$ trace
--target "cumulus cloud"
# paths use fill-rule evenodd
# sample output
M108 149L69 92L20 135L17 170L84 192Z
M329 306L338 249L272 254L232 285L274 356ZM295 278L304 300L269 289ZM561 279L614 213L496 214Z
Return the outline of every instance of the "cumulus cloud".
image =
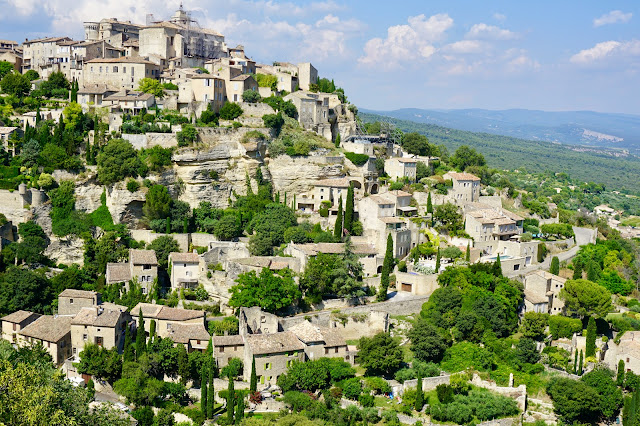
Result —
M485 43L477 40L462 40L447 45L442 49L448 52L462 54L479 53L484 51L486 47Z
M472 26L468 33L466 34L466 38L473 39L498 40L509 40L517 38L518 34L512 31L495 26L489 25L483 23L479 23Z
M363 65L374 65L386 68L392 68L400 64L398 63L430 58L437 50L434 43L443 39L447 30L453 25L453 19L446 14L437 14L428 18L423 14L408 18L408 24L392 26L388 28L386 39L376 38L368 40L364 47L364 55L357 60Z
M501 22L505 20L506 20L507 16L501 13L494 13L493 16L493 18Z
M614 41L607 41L596 44L594 47L582 50L570 58L570 62L577 64L590 64L602 61L606 59L611 59L615 58L640 56L640 40L633 40L624 42Z
M633 14L631 12L627 13L623 13L622 11L618 10L613 10L593 20L593 27L599 27L604 25L620 23L626 23L631 19Z

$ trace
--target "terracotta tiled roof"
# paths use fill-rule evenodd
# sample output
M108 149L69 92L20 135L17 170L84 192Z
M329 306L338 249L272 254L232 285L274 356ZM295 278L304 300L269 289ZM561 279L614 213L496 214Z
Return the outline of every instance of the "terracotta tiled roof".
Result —
M57 342L70 332L72 317L70 316L56 316L44 315L39 318L21 330L19 334L23 336L50 342Z
M186 253L181 253L173 252L169 254L169 262L186 263L200 263L200 258L198 254L190 252Z
M189 343L189 340L195 340L208 341L211 337L205 328L204 324L172 324L170 329L167 332L167 336L176 343L182 343L184 344Z
M58 295L62 297L81 298L93 299L97 296L97 292L93 291L89 291L73 289L66 289Z
M227 336L213 336L213 343L214 347L229 346L233 346L244 345L244 338L240 335L231 335Z
M129 261L135 265L141 264L142 265L157 265L157 261L156 254L154 250L148 250L130 249Z
M41 315L28 311L20 310L10 314L9 314L1 318L0 319L3 321L14 323L19 323L27 319L31 316L34 315L39 316Z
M142 308L144 317L164 320L183 321L199 318L204 318L204 311L175 308L171 308L166 306L144 303L140 303L131 310L131 315L136 318L139 314L139 310Z
M481 179L476 176L469 173L467 173L447 172L446 174L450 176L454 179L460 181L481 181L479 180Z
M314 183L314 186L332 187L339 188L348 188L350 184L350 182L348 178L336 178L334 179L327 179L319 180Z
M278 332L280 333L265 334L247 335L244 342L250 347L253 354L273 354L294 351L300 351L304 349L304 344L298 339L294 333L290 332Z
M100 307L83 307L73 319L71 323L73 325L83 325L101 327L110 327L115 328L120 320L122 315L122 311L114 309L107 309Z

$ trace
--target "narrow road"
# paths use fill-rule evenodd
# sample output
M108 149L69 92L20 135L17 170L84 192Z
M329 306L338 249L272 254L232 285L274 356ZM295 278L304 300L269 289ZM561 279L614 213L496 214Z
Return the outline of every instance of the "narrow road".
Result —
M575 235L576 245L566 251L558 253L552 256L547 256L543 263L531 265L525 269L527 272L541 269L549 269L551 260L555 256L557 256L560 262L568 261L575 257L580 249L581 246L590 244L591 243L595 243L597 231L594 229L577 227L573 227Z

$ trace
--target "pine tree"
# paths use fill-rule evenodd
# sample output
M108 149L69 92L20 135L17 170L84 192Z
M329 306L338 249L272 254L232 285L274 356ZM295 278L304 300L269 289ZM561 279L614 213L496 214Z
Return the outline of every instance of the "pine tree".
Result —
M586 345L585 356L586 358L590 357L595 356L596 344L595 346L597 330L595 319L590 315L588 322L586 340Z
M549 273L550 272L551 274L558 275L560 271L559 258L556 256L554 256L551 261Z
M468 243L465 256L465 260L466 262L470 262L470 244L468 241Z
M574 262L573 280L578 279L582 279L582 264L579 262Z
M336 222L334 228L334 237L341 240L342 239L343 219L342 198L342 197L339 198L338 209L338 213L336 218Z
M624 386L625 372L625 363L623 359L620 359L618 365L616 381L616 385L620 387Z
M180 377L180 383L186 386L189 376L189 366L188 355L184 346L182 345L178 345L178 349L177 366L178 364L177 372Z
M201 411L206 418L207 416L207 411L208 391L207 386L208 388L208 370L206 364L203 364L201 368L201 375L200 379L201 383L201 397L200 399Z
M416 395L415 407L416 411L421 412L424 405L424 399L422 387L422 375L418 374L417 380Z
M240 423L244 417L245 404L244 403L244 398L242 394L238 394L237 399L235 414L235 420L236 424Z
M427 206L427 212L428 214L432 214L433 212L433 208L431 192L428 193Z
M255 358L253 358L252 363L251 371L250 384L250 391L252 392L256 392L257 390L257 378L255 362Z
M388 236L386 250L381 275L380 288L377 297L377 301L382 301L386 300L387 296L387 292L389 285L389 276L392 270L394 265L393 246L393 238L391 232Z
M439 271L440 273L440 247L438 247L438 253L436 255L436 275Z
M352 228L354 217L354 194L353 187L351 184L348 189L344 217L344 228L350 236L352 232Z
M580 375L580 377L583 373L583 362L584 364L583 352L581 349L579 355L578 371L578 375Z
M142 309L140 309L139 315L137 332L136 337L136 360L145 352L146 348L146 334L144 326L144 319Z
M134 361L135 358L134 349L132 342L130 327L128 323L125 326L125 338L124 342L123 361L125 362Z
M207 407L207 416L209 419L213 418L213 414L215 405L214 375L214 359L212 358L208 358L209 362L208 379Z
M227 423L230 425L234 424L234 415L235 401L234 382L233 377L230 376L229 379L228 384L227 407Z

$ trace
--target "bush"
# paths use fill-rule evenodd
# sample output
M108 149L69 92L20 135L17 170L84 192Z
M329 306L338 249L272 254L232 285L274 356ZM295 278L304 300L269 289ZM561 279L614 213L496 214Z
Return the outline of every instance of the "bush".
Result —
M184 124L181 131L176 134L178 146L182 147L187 146L193 143L197 140L197 131L193 126L189 124Z
M126 187L129 192L136 192L140 187L140 185L136 180L130 179L127 183Z
M258 91L249 89L243 92L243 101L249 103L256 103L260 101L261 97Z
M359 378L355 377L344 381L341 385L343 392L343 396L349 399L354 400L358 400L358 399L362 392L362 384Z
M369 156L365 154L358 154L351 152L345 152L345 157L350 160L353 164L357 166L361 166L365 164L369 159Z
M582 322L578 319L568 318L563 316L555 315L551 315L548 320L550 333L554 339L565 338L571 338L574 333L578 333L582 331Z
M276 114L265 114L262 118L265 126L279 132L284 124L284 119L280 113Z
M220 110L220 118L227 120L233 120L242 115L243 111L241 107L236 103L230 102L226 102Z

